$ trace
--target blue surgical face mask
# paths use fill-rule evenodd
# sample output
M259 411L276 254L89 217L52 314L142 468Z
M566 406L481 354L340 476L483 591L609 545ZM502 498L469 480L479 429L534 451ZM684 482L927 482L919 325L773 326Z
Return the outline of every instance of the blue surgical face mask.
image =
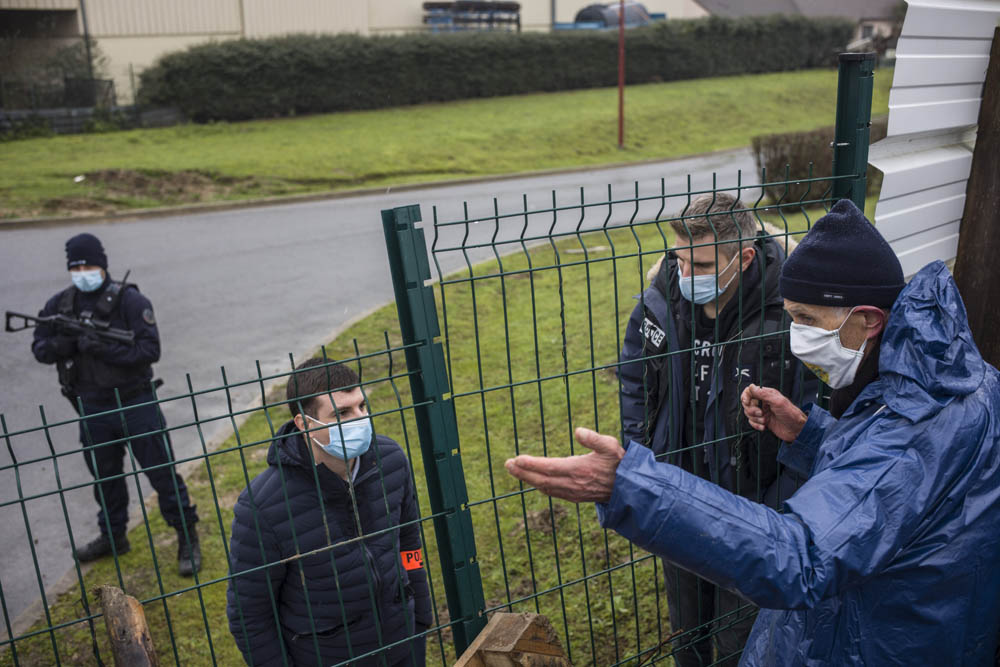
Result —
M314 442L318 445L327 453L341 460L350 460L361 456L369 449L373 436L373 430L371 419L367 417L347 422L335 423L325 423L305 415L307 419L323 426L327 426L329 433L329 444L323 444L310 435Z
M96 290L103 284L104 280L101 269L95 269L86 271L70 271L71 279L74 286L81 291L86 292L92 292Z
M703 304L713 301L726 290L735 278L735 273L723 287L718 285L718 275L727 270L737 258L737 253L722 270L716 273L702 275L682 276L680 266L678 266L678 275L681 293L684 298L697 304Z

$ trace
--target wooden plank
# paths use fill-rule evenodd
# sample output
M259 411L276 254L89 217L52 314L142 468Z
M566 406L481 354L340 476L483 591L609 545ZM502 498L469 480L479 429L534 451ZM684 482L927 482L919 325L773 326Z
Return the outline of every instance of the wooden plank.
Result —
M120 667L155 667L159 665L142 606L134 597L126 595L120 588L104 585L94 591L102 608L115 666Z
M494 613L487 625L456 663L454 667L572 667L560 644L558 636L548 619L542 615L525 613Z
M963 214L955 271L955 278L966 304L973 335L985 359L994 366L1000 366L1000 310L996 307L1000 296L1000 233L1000 119L1000 26L994 32L990 63L984 86L983 99L978 122L978 132Z

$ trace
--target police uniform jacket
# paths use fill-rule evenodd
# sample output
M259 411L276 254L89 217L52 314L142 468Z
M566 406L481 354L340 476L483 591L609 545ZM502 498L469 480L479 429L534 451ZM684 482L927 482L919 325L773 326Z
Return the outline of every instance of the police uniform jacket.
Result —
M418 523L399 526L420 518L408 461L397 442L378 434L368 452L361 456L352 498L347 482L323 465L314 466L301 432L290 422L285 423L268 453L269 467L252 481L237 500L231 538L231 575L227 610L230 628L249 665L283 665L283 651L290 665L335 664L371 652L425 630L431 623L431 605L426 576L416 552L421 548ZM423 638L351 662L352 666L392 664L408 659L412 649L422 656Z
M89 354L78 350L70 357L59 357L54 340L62 334L53 326L41 324L35 328L32 349L37 361L47 364L61 363L72 367L74 376L73 385L74 393L82 398L85 403L114 404L116 387L123 399L148 389L153 374L151 365L160 359L160 340L151 302L133 285L129 284L122 288L117 305L108 316L111 327L129 330L134 333L134 345L103 340L98 348ZM73 285L49 299L38 316L58 315L61 304L69 302L69 314L78 316L85 311L95 312L111 282L109 275L100 289L90 292L82 292Z

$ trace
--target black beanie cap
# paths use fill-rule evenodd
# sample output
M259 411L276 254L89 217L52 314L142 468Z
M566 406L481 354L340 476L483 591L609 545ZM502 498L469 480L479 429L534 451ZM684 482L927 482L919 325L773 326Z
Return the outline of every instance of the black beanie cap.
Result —
M837 202L828 213L816 222L783 264L780 279L780 291L782 298L806 304L829 306L848 306L868 305L890 309L905 285L902 268L896 255L888 243L851 200L844 199Z
M67 269L71 269L76 266L88 265L97 266L107 271L108 263L107 258L100 240L94 235L87 233L83 233L70 238L66 243Z

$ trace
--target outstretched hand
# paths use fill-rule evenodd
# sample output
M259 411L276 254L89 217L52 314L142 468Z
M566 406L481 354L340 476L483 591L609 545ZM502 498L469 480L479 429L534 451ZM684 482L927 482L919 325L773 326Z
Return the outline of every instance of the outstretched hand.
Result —
M744 411L752 428L759 431L768 429L783 441L791 442L796 439L807 421L807 415L780 392L772 388L761 387L751 384L742 393L741 400Z
M547 495L573 502L605 502L610 499L617 468L625 453L617 439L585 428L577 428L574 433L577 442L592 451L586 454L567 457L541 457L521 455L506 461L505 468L513 476Z

